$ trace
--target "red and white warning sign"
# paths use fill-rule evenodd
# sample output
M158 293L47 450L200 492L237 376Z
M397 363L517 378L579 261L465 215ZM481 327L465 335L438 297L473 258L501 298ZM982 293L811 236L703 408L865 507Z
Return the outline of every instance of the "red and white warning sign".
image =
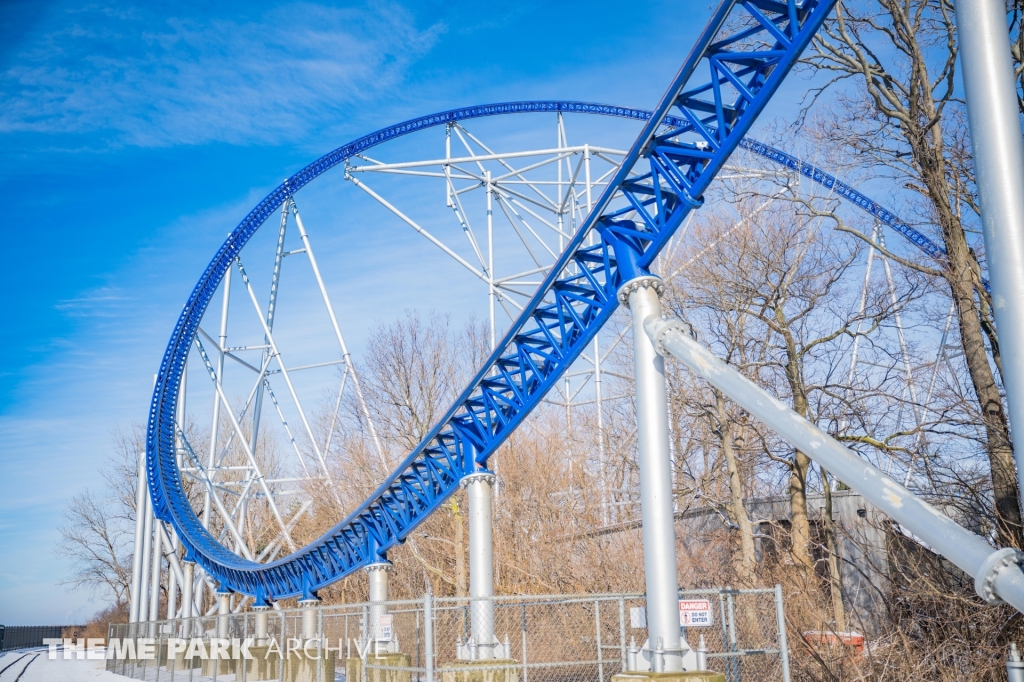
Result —
M711 605L709 600L679 600L679 617L681 626L690 627L706 627L712 625Z

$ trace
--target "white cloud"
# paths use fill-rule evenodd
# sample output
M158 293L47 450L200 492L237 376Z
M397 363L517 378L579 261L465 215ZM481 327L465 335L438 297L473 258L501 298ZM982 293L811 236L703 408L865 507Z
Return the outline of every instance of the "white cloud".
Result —
M308 131L399 85L409 64L431 48L444 27L417 28L407 10L393 5L340 9L293 2L249 20L228 19L160 18L141 8L115 11L97 7L55 13L62 24L28 39L0 74L0 132L101 133L107 142L144 146L160 146L215 142L244 143L295 140Z

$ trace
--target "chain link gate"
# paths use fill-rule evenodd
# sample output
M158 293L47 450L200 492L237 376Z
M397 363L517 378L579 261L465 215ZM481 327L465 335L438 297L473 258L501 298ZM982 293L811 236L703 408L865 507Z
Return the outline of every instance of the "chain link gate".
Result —
M493 664L473 660L471 677L466 661L474 657L467 645L475 599L438 597L383 603L387 614L377 633L366 633L372 609L381 612L381 602L316 607L316 639L302 638L303 609L271 610L267 615L269 649L251 645L256 662L239 660L205 661L172 654L171 640L201 639L208 655L215 639L224 634L235 641L228 651L240 657L244 642L256 636L256 614L249 612L165 621L111 625L106 670L147 682L256 682L263 679L290 682L468 682L606 682L627 667L631 646L642 647L647 636L643 594L605 594L597 595L501 596L492 598L495 632L499 647ZM703 636L709 670L724 673L728 682L790 681L781 588L736 590L730 588L680 591L680 600L709 600L712 620L708 626L685 628L688 645L696 651ZM152 659L124 654L124 640L154 639ZM291 660L305 657L309 662L305 674L289 667Z

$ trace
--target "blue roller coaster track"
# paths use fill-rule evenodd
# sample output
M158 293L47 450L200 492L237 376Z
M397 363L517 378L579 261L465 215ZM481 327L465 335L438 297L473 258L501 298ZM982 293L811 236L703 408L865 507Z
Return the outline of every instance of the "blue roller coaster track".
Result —
M654 112L622 107L576 102L519 102L469 107L418 118L375 132L334 150L287 179L252 210L226 240L194 288L175 327L158 375L147 426L147 480L156 517L172 524L185 549L186 559L195 562L225 589L254 596L258 604L294 596L309 598L319 589L384 556L445 501L468 473L485 468L489 458L535 407L616 310L618 287L647 269L687 215L702 204L702 194L738 146L820 183L902 234L932 258L944 259L943 250L876 202L821 169L744 136L834 6L836 0L725 0L715 13ZM184 493L176 462L174 417L183 370L201 320L227 269L256 230L292 195L325 171L376 145L419 130L478 117L530 112L587 113L644 120L643 130L590 213L530 302L466 389L428 435L365 502L315 542L289 556L265 565L246 560L226 548L201 524Z

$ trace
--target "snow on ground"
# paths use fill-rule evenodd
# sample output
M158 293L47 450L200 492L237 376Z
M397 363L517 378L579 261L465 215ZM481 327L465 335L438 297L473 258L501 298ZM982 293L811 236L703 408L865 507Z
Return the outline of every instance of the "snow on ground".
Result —
M0 682L66 682L125 682L127 678L104 670L105 660L64 660L62 652L57 652L55 660L49 660L47 649L34 649L9 652L0 657Z
M131 678L110 672L105 669L106 660L93 660L72 658L65 660L63 651L57 650L55 659L50 659L47 649L41 647L28 650L19 650L0 655L0 682L128 682ZM150 667L144 671L138 670L140 678L143 674L148 682L169 682L172 674L165 668ZM174 674L174 682L215 682L214 678L201 676L198 669L190 671L179 671ZM335 672L335 682L345 682L344 667ZM218 676L221 682L230 682L236 678L233 674Z

